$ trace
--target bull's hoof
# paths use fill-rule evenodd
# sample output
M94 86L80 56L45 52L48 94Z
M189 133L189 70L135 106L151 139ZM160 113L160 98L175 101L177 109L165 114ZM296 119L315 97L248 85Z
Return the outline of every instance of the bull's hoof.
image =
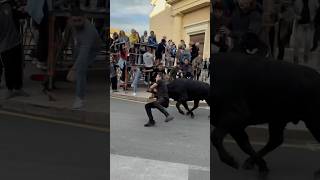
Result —
M229 158L221 160L226 163L228 165L235 169L239 169L239 163L232 157Z
M264 169L259 168L259 173L260 179L266 179L269 173L269 169L268 168Z
M269 172L269 168L265 166L263 167L259 167L259 174L262 175L267 175Z
M239 169L239 164L236 160L232 159L228 164L227 162L228 165L235 169Z
M192 120L193 118L194 120L194 116L195 117L193 113L191 115Z
M255 163L253 159L249 158L244 162L244 163L242 167L242 168L246 170L250 170L254 169L254 165Z
M185 114L184 111L179 111L180 114L184 115Z
M189 110L186 114L186 115L190 115L190 111Z

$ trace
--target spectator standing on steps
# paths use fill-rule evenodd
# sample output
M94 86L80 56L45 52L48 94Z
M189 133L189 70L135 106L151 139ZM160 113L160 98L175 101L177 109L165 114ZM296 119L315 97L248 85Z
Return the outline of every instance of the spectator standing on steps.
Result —
M154 65L154 56L152 51L152 47L148 46L147 48L147 52L143 54L143 61L145 70L152 70ZM148 74L149 76L149 73L151 74L151 72L148 72L148 73L145 74L145 82L144 80L145 85L148 85L148 83L150 80Z
M102 47L102 41L94 25L89 22L86 18L82 16L83 13L78 9L72 11L72 16L70 22L73 28L73 35L75 43L74 51L75 53L75 60L74 69L76 76L76 97L73 105L73 109L79 109L83 108L83 105L85 94L87 83L87 76L88 68L95 60L98 53Z
M113 92L118 92L117 87L118 82L117 69L118 66L115 61L113 57L112 59L112 62L110 64L110 78Z
M300 48L303 48L303 57L304 63L308 63L309 59L312 39L311 37L313 28L311 23L314 18L316 14L317 8L319 7L318 0L295 0L294 4L295 16L296 18L294 28L294 63L299 64L299 62Z
M28 96L28 94L23 91L23 53L22 40L18 30L19 28L18 16L22 13L16 3L16 1L0 0L0 20L1 24L0 29L0 54L2 63L4 68L6 84L8 90L5 97L7 99L17 96Z

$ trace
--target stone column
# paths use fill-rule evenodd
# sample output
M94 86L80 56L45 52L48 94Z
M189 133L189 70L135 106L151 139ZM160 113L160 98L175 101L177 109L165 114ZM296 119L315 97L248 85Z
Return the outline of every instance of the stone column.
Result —
M177 46L179 44L182 37L182 20L183 14L179 13L178 13L176 14L175 14L173 18L174 18L173 21L173 31L172 38L173 42L175 42Z
M206 31L205 32L204 48L203 49L203 59L211 58L210 57L210 22L209 20Z

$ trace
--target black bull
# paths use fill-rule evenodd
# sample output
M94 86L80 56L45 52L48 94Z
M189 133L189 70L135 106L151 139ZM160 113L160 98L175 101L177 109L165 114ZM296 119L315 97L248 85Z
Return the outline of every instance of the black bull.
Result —
M187 115L191 114L192 119L194 117L193 110L195 110L199 105L200 100L205 100L209 106L210 104L209 99L210 85L206 83L199 81L187 79L181 79L183 78L179 79L176 79L168 83L167 88L168 86L168 91L169 97L177 101L176 106L179 112L179 113L184 114L184 113L180 108L181 103L185 108L187 111ZM187 101L194 101L194 106L190 111L188 107Z
M268 169L263 157L283 143L284 130L288 122L297 123L302 120L316 140L320 142L320 74L311 68L284 62L262 59L257 57L237 54L217 54L213 56L214 61L213 78L213 87L211 95L212 104L211 109L211 125L215 126L211 134L211 142L217 150L220 158L223 162L235 168L240 167L234 159L225 149L223 145L223 139L228 133L232 136L239 146L249 157L245 162L243 167L247 169L252 169L256 164L260 171L266 173ZM269 130L269 139L266 145L260 150L256 152L252 147L245 131L246 126L258 124L268 124Z

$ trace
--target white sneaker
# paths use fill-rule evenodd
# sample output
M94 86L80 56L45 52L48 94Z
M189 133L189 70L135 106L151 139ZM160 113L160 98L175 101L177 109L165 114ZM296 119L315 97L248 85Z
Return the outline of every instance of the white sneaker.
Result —
M133 93L133 96L136 96L136 93Z
M78 110L83 108L83 103L84 105L83 101L84 100L78 97L76 97L72 107L73 110Z

